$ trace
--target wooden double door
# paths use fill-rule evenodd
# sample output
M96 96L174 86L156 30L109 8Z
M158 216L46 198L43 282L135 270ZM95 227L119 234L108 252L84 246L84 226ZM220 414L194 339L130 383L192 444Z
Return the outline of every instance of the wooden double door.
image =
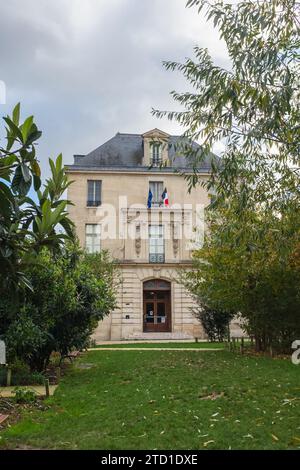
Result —
M171 331L171 306L170 289L169 284L164 280L164 288L152 289L144 289L143 294L144 303L143 310L143 328L144 332L167 332Z

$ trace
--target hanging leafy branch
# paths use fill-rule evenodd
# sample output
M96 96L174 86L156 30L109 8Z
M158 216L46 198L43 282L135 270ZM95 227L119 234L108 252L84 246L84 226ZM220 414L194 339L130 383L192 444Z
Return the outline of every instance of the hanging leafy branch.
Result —
M189 58L183 63L168 61L164 63L165 69L182 72L193 90L181 93L171 91L172 96L184 111L152 111L159 118L166 117L181 124L184 129L184 136L191 140L198 140L203 144L197 149L185 145L179 150L193 162L193 174L185 174L191 188L202 180L198 177L200 164L217 142L224 142L225 149L220 162L213 162L212 173L208 186L215 186L220 197L225 197L242 189L247 192L244 201L258 200L275 205L277 200L292 195L295 199L299 197L300 103L299 73L300 53L299 23L300 3L294 0L243 1L236 4L229 4L222 0L211 2L203 0L188 0L187 7L198 7L199 12L204 11L208 21L212 21L226 45L231 66L228 70L214 63L207 49L194 47L194 59Z
M73 225L67 215L66 206L70 202L62 198L64 192L71 183L67 178L64 171L61 154L55 162L49 159L51 174L41 190L41 171L36 155L35 143L42 135L34 122L33 116L26 118L24 122L20 125L20 104L17 104L13 111L12 116L7 116L3 118L6 124L6 147L0 146L0 262L1 266L0 281L0 289L17 289L22 286L30 287L23 272L27 265L34 262L34 258L43 246L47 246L54 251L58 251L63 241L67 238L73 238ZM36 194L34 199L27 196L30 190Z

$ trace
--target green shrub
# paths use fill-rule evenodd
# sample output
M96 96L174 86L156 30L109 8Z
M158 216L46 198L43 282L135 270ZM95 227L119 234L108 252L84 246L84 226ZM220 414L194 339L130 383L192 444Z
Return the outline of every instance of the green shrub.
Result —
M13 322L10 325L6 333L8 354L10 360L17 361L15 364L19 364L19 358L29 363L37 350L41 348L46 344L47 340L46 332L43 332L39 326L34 322L29 313L23 308L21 312ZM23 361L23 370L25 365Z
M15 399L16 403L23 404L31 404L35 403L37 399L36 392L33 390L20 388L16 387L14 390L15 395Z
M82 252L76 245L72 244L64 249L59 257L55 256L46 248L37 256L35 264L26 271L26 275L34 289L25 291L19 298L20 309L14 314L14 301L9 305L8 298L4 308L0 307L0 325L4 324L4 331L3 338L6 342L9 362L14 362L18 357L28 364L32 371L44 371L48 364L52 353L56 351L62 355L66 355L74 349L82 349L88 346L90 336L97 325L116 305L115 287L115 265L109 258L106 252L89 255ZM10 312L9 320L6 312Z
M230 313L223 310L213 309L206 306L202 306L198 310L194 311L195 316L199 319L202 325L204 330L208 337L210 341L217 341L221 342L225 340L228 336L229 328L229 324L232 319L234 315Z
M28 385L34 385L43 384L45 379L43 374L39 372L31 372L29 365L18 359L17 358L10 367L12 371L11 380L11 386ZM1 366L0 371L0 386L6 386L7 382L7 368Z

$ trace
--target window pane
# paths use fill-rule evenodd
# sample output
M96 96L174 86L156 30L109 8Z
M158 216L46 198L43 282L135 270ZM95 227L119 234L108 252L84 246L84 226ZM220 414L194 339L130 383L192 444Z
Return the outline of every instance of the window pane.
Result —
M95 181L95 198L96 202L101 202L101 181L97 180L99 181Z
M157 143L153 144L152 145L152 163L155 164L159 164L161 159L161 144Z
M161 225L150 225L149 228L149 237L154 239L163 238L163 226Z
M151 190L153 197L152 201L154 202L152 203L161 203L162 201L162 196L164 185L163 187L163 182L151 182L150 180L149 185L149 187Z
M86 224L86 234L93 234L94 226L94 224Z
M165 303L158 302L157 305L157 315L160 316L165 316Z
M92 253L92 243L89 237L86 237L86 249L88 253Z
M166 295L164 291L160 292L157 292L156 297L157 295L157 299L164 300L166 296Z
M154 280L148 280L150 281L145 281L144 284L144 289L154 289L156 286L156 281Z
M88 181L88 203L93 201L93 192L94 194L93 187L93 181Z
M154 323L154 303L147 302L146 305L146 322L149 323Z
M87 206L99 206L101 203L101 180L88 180L87 182L88 184Z
M170 289L170 283L167 281L162 280L158 280L157 283L157 288Z
M94 229L94 233L98 235L100 235L101 231L101 225L99 224L95 224L93 225Z
M101 247L100 248L101 232L101 225L99 224L86 224L86 233L85 242L86 250L90 253L92 253L99 252Z
M163 263L164 261L164 245L163 230L163 226L161 225L150 225L149 228L149 261L153 263Z
M150 291L147 292L146 290L145 294L144 294L146 299L153 299L155 295L154 292Z

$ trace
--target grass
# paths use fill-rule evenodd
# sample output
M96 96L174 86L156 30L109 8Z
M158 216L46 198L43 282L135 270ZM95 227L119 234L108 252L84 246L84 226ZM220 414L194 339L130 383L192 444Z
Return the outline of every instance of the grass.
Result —
M123 349L132 348L138 348L142 349L153 348L184 348L182 349L198 348L221 349L225 347L225 343L221 343L201 342L198 343L194 342L175 342L166 342L162 343L160 342L138 343L129 343L109 344L105 344L93 346L98 349L113 348L125 348Z
M300 369L288 360L241 356L225 351L196 353L192 351L114 351L94 351L84 355L62 381L54 396L46 401L51 408L45 411L24 412L23 420L1 432L1 448L78 449L300 449L300 388L299 377Z

